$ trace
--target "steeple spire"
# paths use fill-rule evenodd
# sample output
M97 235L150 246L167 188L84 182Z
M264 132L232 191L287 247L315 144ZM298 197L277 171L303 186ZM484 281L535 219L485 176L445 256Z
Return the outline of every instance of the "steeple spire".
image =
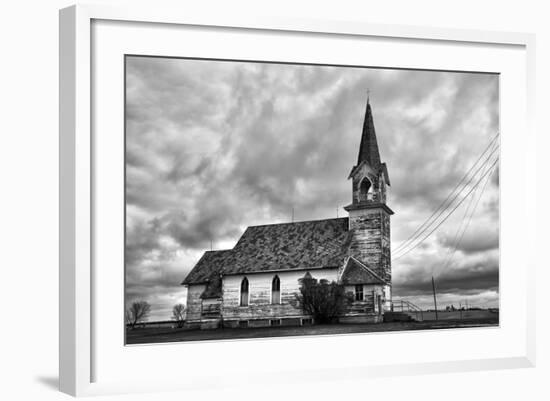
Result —
M352 202L343 208L349 213L349 230L351 235L350 244L350 256L372 270L387 283L391 285L390 219L393 211L386 205L389 182L386 164L381 162L373 120L372 111L368 97L357 163L352 169L348 177L352 182Z
M391 185L386 164L381 162L370 103L370 101L367 97L366 109L357 163L352 169L347 179L352 179L353 205L357 204L372 203L386 203L386 186Z
M374 125L370 103L370 95L367 98L367 103L364 121L360 146L357 164L358 165L365 160L373 169L378 169L381 163Z

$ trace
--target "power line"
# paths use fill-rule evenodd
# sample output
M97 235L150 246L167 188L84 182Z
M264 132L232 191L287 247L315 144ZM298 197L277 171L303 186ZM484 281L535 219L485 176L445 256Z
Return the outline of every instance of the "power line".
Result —
M413 245L416 240L434 224L436 223L440 216L448 210L452 206L454 202L458 197L468 186L480 171L485 168L486 165L489 161L493 154L499 147L496 147L478 169L463 186L460 191L456 193L448 204L441 210L439 212L432 221L421 230L416 230L417 234L412 238L406 246L402 247L394 252L396 254L402 253L407 248ZM453 190L451 194L455 191Z
M426 240L431 234L445 222L450 216L463 202L474 189L478 186L482 179L486 177L489 172L491 172L493 167L495 166L499 159L497 157L490 167L485 172L479 179L476 183L470 190L459 202L443 219L439 224L411 248L392 260L394 261L399 259L409 253L418 246Z
M457 246L457 242L459 237L459 233L460 233L465 222L471 207L474 202L475 196L475 191L470 198L470 199L462 217L461 221L458 227L457 228L453 241L451 243L455 247ZM450 259L452 251L452 250L451 246L446 253L444 266L447 265L447 261ZM432 276L433 276L435 265L432 268Z
M480 171L484 168L498 148L498 146L493 149L466 183L465 182L457 193L456 191L470 174L472 170L480 160L480 157L464 177L459 182L442 203L438 207L415 231L411 236L393 251L397 253L408 247L408 246L435 222L453 203L460 194L470 184L477 174ZM485 152L484 150L482 157Z
M415 244L409 249L392 260L397 260L409 253L418 246L426 240L433 232L441 226L464 201L471 193L472 191L476 189L482 180L486 177L489 172L491 172L498 161L498 156L492 164L478 180L470 190L442 220L425 236L421 240Z
M460 237L457 242L455 236L455 243L454 248L438 275L441 275L447 268L450 264L455 253L456 253L457 249L463 238L466 231L470 224L481 199L482 198L488 183L490 181L491 175L488 175L486 178L482 188L481 189L479 196L478 196L471 213L466 224L463 229L460 235ZM475 194L472 194L471 200L475 199ZM457 237L459 232L457 231Z
M479 187L471 195L467 206L465 210L460 223L456 230L455 236L447 253L445 259L443 271L452 258L457 247L460 242L477 206L478 201L474 202L476 198L476 191L478 191ZM472 210L471 208L474 203L476 204ZM480 192L479 197L482 197L482 192ZM464 223L468 220L467 224ZM432 270L432 276L433 274L433 268Z
M485 154L493 145L495 141L498 138L499 134L498 132L491 140L487 146L475 162L470 168L467 172L457 184L448 196L428 218L402 243L393 251L395 252L399 251L401 248L405 247L407 243L411 241L416 234L424 227L441 208L445 206L445 205L449 199L453 194L460 186L469 175ZM493 152L494 153L495 149L494 148L489 156L489 159Z

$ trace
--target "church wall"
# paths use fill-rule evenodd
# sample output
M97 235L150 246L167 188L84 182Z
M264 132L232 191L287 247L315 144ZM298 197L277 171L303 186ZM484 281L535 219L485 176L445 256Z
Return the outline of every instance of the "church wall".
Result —
M186 317L186 321L201 320L202 299L200 297L204 291L207 285L201 284L197 284L195 285L189 285L187 294Z
M386 311L390 311L392 306L391 302L392 300L392 289L390 285L387 285L383 287L385 303L384 308Z
M390 217L386 212L381 212L381 255L380 266L381 270L385 274L381 276L388 282L391 282L391 254L390 225Z
M293 271L291 272L265 273L257 273L246 275L232 275L223 277L223 302L222 313L224 321L230 320L269 319L288 317L299 317L303 315L302 310L298 307L295 294L299 292L299 280L305 275L307 271ZM337 268L333 269L313 270L309 271L313 278L337 281ZM281 304L271 304L271 290L272 280L276 274L280 278ZM246 276L249 282L249 306L240 306L240 291L241 281Z
M254 327L269 326L272 319L282 319L281 325L301 325L301 318L306 318L298 304L295 296L299 291L300 285L299 280L305 275L307 271L295 271L294 272L262 273L225 276L222 283L223 299L221 308L222 324L228 327L238 326L240 321L248 321L248 327ZM378 306L375 300L375 294L380 294L384 298L384 286L365 284L363 287L364 301L354 301L346 312L344 321L351 323L375 322L374 315L378 315ZM186 320L189 326L205 328L204 322L209 323L215 328L220 326L220 318L212 319L202 315L204 308L211 304L219 304L220 299L201 299L201 295L207 286L201 284L188 286L187 307L187 315ZM338 268L333 269L311 270L312 277L318 279L325 279L331 281L336 281L338 276ZM280 279L281 299L281 304L271 304L271 283L276 273ZM240 291L241 281L246 276L249 282L249 306L240 306ZM355 285L348 285L344 288L347 292L355 294Z
M385 280L390 281L391 277L390 235L390 221L387 213L379 209L361 209L359 210L353 210L349 212L350 229L352 232L352 240L350 246L351 255L357 258L370 267Z
M385 300L384 287L380 285L370 284L363 284L363 301L354 301L349 307L346 316L368 313L374 314L378 314L378 306L375 300L375 295L380 295L382 298L382 306L384 306ZM346 285L345 288L346 293L353 293L355 296L355 285Z

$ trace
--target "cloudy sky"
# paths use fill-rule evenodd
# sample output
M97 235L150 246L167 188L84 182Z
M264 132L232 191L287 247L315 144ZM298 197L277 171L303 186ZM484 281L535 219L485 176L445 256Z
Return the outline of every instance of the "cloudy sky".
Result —
M483 169L461 194L472 193L432 235L405 255L399 256L413 246L398 248L442 203L498 133L498 75L483 74L314 66L136 57L126 58L127 123L126 144L127 243L126 256L127 302L146 299L154 308L150 320L170 319L172 305L185 302L185 290L179 284L206 249L231 249L247 226L290 221L293 207L296 220L326 219L347 214L342 208L351 201L351 184L346 178L357 157L368 89L382 160L387 162L391 183L388 205L396 212L392 219L393 277L394 297L407 299L424 307L431 306L431 275L435 276L441 306L463 302L479 306L498 306L498 172L491 172L474 188ZM498 138L489 149L497 155Z

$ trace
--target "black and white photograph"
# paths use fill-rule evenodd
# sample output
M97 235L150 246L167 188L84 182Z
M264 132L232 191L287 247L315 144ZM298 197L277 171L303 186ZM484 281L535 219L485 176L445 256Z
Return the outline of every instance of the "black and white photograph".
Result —
M550 371L550 325L545 306L550 273L546 254L550 211L550 138L546 116L550 107L550 26L544 2L461 1L267 0L93 0L28 1L3 3L2 40L2 220L3 268L1 346L2 400L56 401L95 396L101 401L294 401L372 401L547 400Z
M499 74L489 73L396 69L387 67L299 64L276 62L159 57L125 55L125 294L124 317L127 345L192 341L236 340L273 337L336 335L499 326L499 144Z

